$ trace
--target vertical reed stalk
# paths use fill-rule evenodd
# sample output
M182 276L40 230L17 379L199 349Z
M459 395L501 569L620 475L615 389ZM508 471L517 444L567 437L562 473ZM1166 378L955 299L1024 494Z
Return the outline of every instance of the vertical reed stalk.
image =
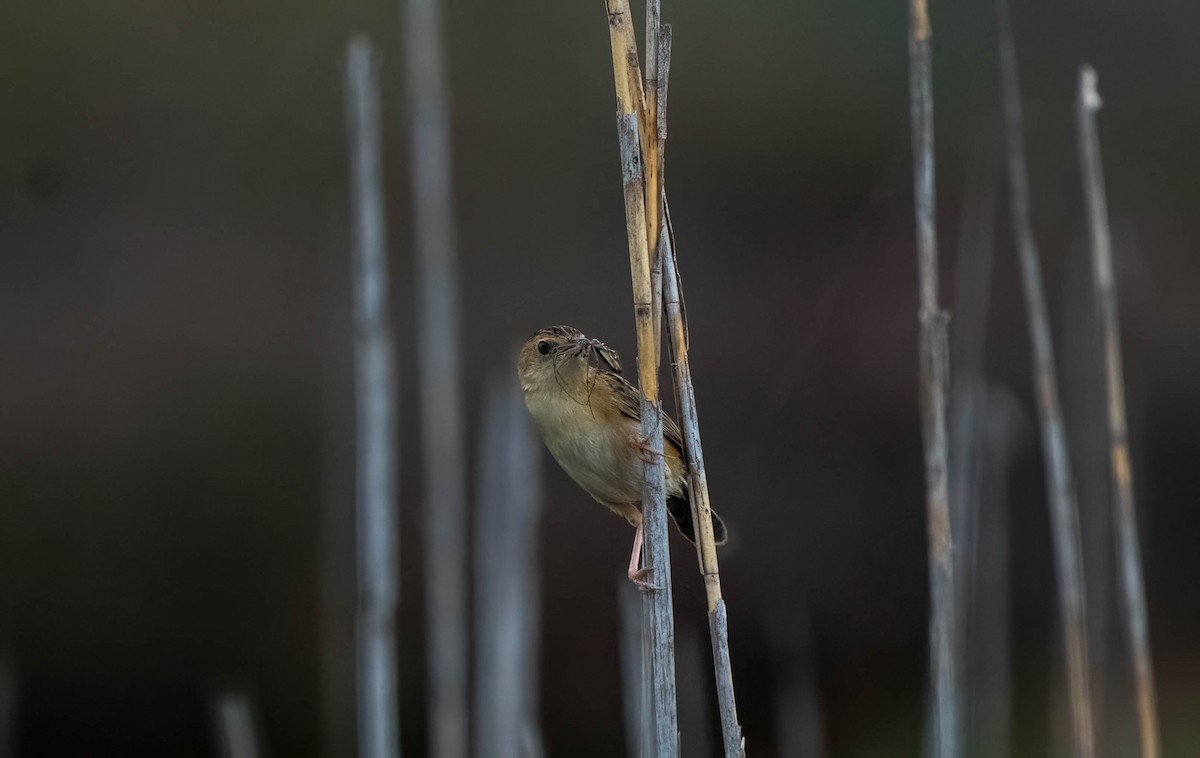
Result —
M744 741L738 719L729 650L727 609L723 597L711 516L711 505L700 436L694 386L691 378L686 318L683 308L683 294L668 212L665 216L663 253L665 281L665 302L668 318L669 338L676 390L681 416L689 478L689 490L693 513L697 552L705 587L723 739L723 754L728 758L735 758L744 754Z
M1007 0L997 0L1001 86L1006 138L1006 152L1013 231L1027 309L1028 325L1033 353L1033 382L1037 399L1048 494L1067 671L1073 750L1077 758L1091 758L1095 755L1094 734L1089 680L1084 577L1078 507L1061 406L1053 346L1036 242L1032 231L1017 63Z
M927 520L931 601L930 636L931 674L934 708L934 754L940 758L959 756L959 701L955 655L956 598L947 471L947 402L948 366L947 325L949 316L939 305L934 160L933 115L931 71L930 27L925 0L912 0L910 7L909 59L910 65L910 113L913 133L914 191L920 288L919 322L920 396L926 476Z
M643 603L639 591L621 575L618 584L619 644L625 729L628 757L655 755L653 740L653 715L650 705L650 683L652 676L648 657L642 654L649 645L649 639L644 637L649 625L644 622Z
M489 758L523 758L527 732L537 731L537 652L540 576L537 570L538 524L540 517L539 450L515 381L506 374L492 381L488 391L480 451L481 471L478 500L479 515L475 569L476 611L474 621L476 629L475 754Z
M394 352L389 322L388 288L377 67L371 45L365 37L359 35L350 41L347 57L346 103L350 139L352 207L355 237L354 286L357 429L357 491L360 604L358 621L359 749L363 758L396 758L399 754L397 671L394 622L398 600L398 551L396 511L396 440Z
M646 149L644 156L645 188L648 245L651 249L653 313L662 314L662 265L659 244L662 212L665 195L663 182L665 127L665 114L660 113L660 104L665 100L666 80L669 70L669 47L664 51L662 43L664 31L661 26L660 0L646 0L646 62L642 128L648 133L643 141ZM661 314L654 322L655 344L661 347ZM667 26L666 33L669 46L670 30Z
M736 758L744 754L744 740L738 719L729 650L727 610L723 598L711 514L711 504L699 429L697 408L688 355L689 341L682 285L665 191L665 143L667 135L667 97L669 81L672 32L669 24L656 35L657 82L654 89L656 105L654 122L658 145L656 156L660 181L661 224L658 239L660 266L665 284L663 297L668 324L669 352L673 368L674 390L680 411L698 560L705 586L716 687L721 721L723 754L728 758Z
M439 0L406 0L404 5L414 211L419 383L427 540L425 551L431 755L437 758L465 758L468 747L468 697L466 464L462 409L459 333L459 293L452 207L449 95L443 61Z
M1080 86L1077 105L1078 143L1088 217L1096 300L1102 336L1115 524L1122 606L1132 661L1139 727L1141 758L1157 758L1161 752L1156 710L1156 696L1149 638L1145 592L1141 561L1126 417L1124 383L1117 300L1103 171L1096 122L1096 113L1102 103L1096 88L1096 73L1090 66L1082 66L1080 72Z
M655 589L647 594L644 603L649 611L654 729L658 755L678 756L677 712L675 686L674 633L671 597L671 571L666 520L661 406L658 379L660 349L661 293L656 293L647 217L646 156L657 155L656 132L646 124L641 75L628 0L606 0L617 102L617 117L635 317L637 330L639 387L642 393L641 418L646 460L642 508L646 568L650 568Z

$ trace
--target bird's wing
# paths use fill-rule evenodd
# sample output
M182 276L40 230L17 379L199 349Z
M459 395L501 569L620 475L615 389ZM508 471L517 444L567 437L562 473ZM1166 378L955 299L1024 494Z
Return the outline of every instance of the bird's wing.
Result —
M613 390L612 394L616 399L617 408L624 415L635 420L641 420L641 392L623 377L615 373L600 371L599 376L601 381L607 382ZM684 445L681 432L675 421L668 414L662 413L664 437L676 446L681 458Z

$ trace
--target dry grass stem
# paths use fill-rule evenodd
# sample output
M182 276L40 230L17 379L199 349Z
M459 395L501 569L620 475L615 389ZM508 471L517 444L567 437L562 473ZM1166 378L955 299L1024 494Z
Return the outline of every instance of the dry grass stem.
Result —
M437 758L465 758L468 745L468 708L467 569L466 458L463 426L459 334L459 294L452 208L449 98L442 53L439 0L405 0L404 12L414 211L419 388L425 501L427 630L431 754Z
M699 429L694 387L692 382L688 352L688 339L681 284L668 211L665 215L663 252L665 279L664 296L668 322L668 335L688 467L689 483L698 558L705 586L723 738L724 756L741 756L744 750L741 729L738 721L728 643L728 625L711 517L711 505Z
M350 138L352 209L355 241L354 288L357 427L357 504L360 597L358 625L359 732L360 754L366 758L395 758L399 753L397 672L394 621L398 602L398 546L396 524L396 441L394 351L388 318L388 287L377 67L369 40L360 36L350 41L347 57L346 104Z
M650 707L651 700L649 687L652 676L649 658L642 653L649 646L648 625L645 621L643 601L637 589L623 575L618 582L617 593L620 635L619 642L624 717L627 747L629 757L654 755L653 713Z
M647 2L647 75L643 91L627 0L607 0L618 107L618 122L639 347L639 378L644 392L643 433L655 448L661 443L661 413L657 375L663 305L668 313L676 391L682 415L698 556L705 583L726 757L743 755L742 733L737 721L728 646L727 615L721 593L709 499L687 354L686 323L665 198L663 177L666 131L666 97L670 70L671 28L661 26L658 0ZM670 614L668 599L665 610L655 601L648 608L652 626L654 701L656 754L677 755L672 658L669 673L659 657L667 630L663 622ZM663 508L660 460L647 467L645 496L647 528L665 528L665 520L649 519L652 509ZM647 531L647 562L655 567L655 583L669 582L669 576L658 575L659 561L653 558L653 531ZM661 722L670 698L670 730ZM663 686L668 672L673 680L669 691ZM662 455L659 447L651 455Z
M925 0L911 0L910 15L909 59L910 63L910 104L913 135L914 187L920 290L919 321L920 395L927 491L927 522L931 600L930 644L935 756L946 758L959 755L959 701L956 672L960 669L955 660L956 593L951 538L947 456L948 315L939 305L935 209L933 115L931 72L930 30Z
M644 161L647 239L652 249L657 247L662 203L662 177L663 163L660 156L661 150L658 125L660 75L660 51L661 19L659 0L646 0L646 62L642 129L646 131ZM657 329L661 324L661 318L656 324Z
M662 221L658 236L657 270L662 271L664 304L668 323L668 334L675 392L681 420L698 559L705 587L716 684L723 737L723 754L729 758L744 754L744 741L738 719L729 650L727 613L722 594L719 567L711 516L711 505L699 429L697 409L688 353L687 321L681 280L665 193L665 183L660 181ZM658 143L656 157L660 179L664 175L668 92L672 35L670 26L666 26L653 38L657 40L657 81L654 89L656 108L653 120Z
M662 264L658 241L661 235L663 206L665 196L663 183L665 130L665 103L670 61L670 27L663 28L661 24L659 0L648 0L646 4L646 71L643 128L649 136L644 141L647 151L644 157L646 179L647 237L652 256L653 313L662 314ZM655 343L661 350L661 314L655 321Z
M648 610L655 742L658 755L678 755L677 713L675 686L674 633L671 599L671 572L666 518L661 404L659 398L659 331L661 295L655 292L645 189L645 156L653 154L657 131L647 128L641 78L628 0L606 0L617 101L617 120L638 347L638 377L642 394L641 417L646 460L643 496L644 565L651 570L650 579L655 587L643 600Z
M481 471L478 502L479 515L475 572L476 610L474 621L476 629L475 754L491 758L519 758L527 754L523 748L529 735L537 736L537 639L540 577L537 570L538 524L540 518L539 447L514 379L508 373L492 381L488 391L480 451Z
M1141 758L1157 758L1161 752L1156 710L1156 695L1150 646L1126 418L1123 367L1116 291L1105 187L1095 115L1102 103L1096 88L1096 73L1090 66L1082 66L1077 106L1079 148L1089 225L1095 293L1102 336L1115 524L1122 605L1132 661L1139 727Z
M1028 325L1033 353L1033 381L1038 408L1046 475L1066 659L1073 748L1076 758L1091 758L1095 755L1094 732L1089 681L1084 578L1078 508L1061 407L1053 346L1038 254L1030 220L1029 197L1017 64L1007 0L997 0L1001 86L1006 138L1006 152L1013 231L1027 308Z

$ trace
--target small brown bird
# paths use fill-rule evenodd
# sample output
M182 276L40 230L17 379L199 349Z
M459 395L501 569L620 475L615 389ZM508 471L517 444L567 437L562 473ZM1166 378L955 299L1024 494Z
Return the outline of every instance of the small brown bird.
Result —
M640 391L624 379L617 351L569 326L554 326L537 331L524 345L518 357L518 373L526 404L549 451L570 477L596 500L637 527L627 575L643 590L651 587L643 580L650 569L638 569L643 534L641 507L644 476L644 448L640 435ZM695 541L688 487L683 461L683 437L675 422L663 414L666 502L668 512L687 540ZM726 542L726 528L715 512L711 515L716 544Z

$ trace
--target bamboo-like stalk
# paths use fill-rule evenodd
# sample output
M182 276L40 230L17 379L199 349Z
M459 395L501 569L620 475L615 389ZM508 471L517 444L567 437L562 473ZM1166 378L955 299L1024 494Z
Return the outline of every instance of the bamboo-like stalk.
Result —
M517 758L523 755L528 732L537 733L537 621L539 610L539 576L537 570L537 535L540 516L539 451L515 381L506 374L492 381L488 391L480 452L479 518L475 570L476 614L475 754L492 758Z
M1052 530L1066 661L1073 750L1077 758L1092 758L1095 753L1093 720L1089 681L1084 579L1078 507L1061 407L1053 346L1037 248L1030 220L1029 197L1017 63L1007 0L997 0L1001 89L1006 135L1006 158L1013 229L1027 310L1027 318L1033 354L1033 380L1038 409Z
M959 700L955 656L956 600L947 470L947 399L948 369L947 324L949 316L939 305L936 230L932 85L931 74L930 26L925 0L912 0L910 7L909 59L910 71L910 112L913 132L914 190L920 287L919 323L920 395L926 477L927 521L931 607L930 626L931 675L934 706L934 755L943 758L959 755Z
M676 392L682 420L698 559L705 584L723 738L723 751L726 756L741 756L745 750L738 722L729 654L727 613L722 594L711 516L711 508L700 440L695 398L691 377L682 289L665 197L664 168L667 130L666 105L670 68L671 30L669 26L660 29L658 3L652 0L647 3L647 34L648 58L646 99L648 116L643 123L652 126L654 132L652 161L656 167L658 199L654 201L647 186L647 208L656 207L662 218L656 238L655 272L664 280L663 290Z
M658 378L660 349L661 293L656 293L647 224L647 197L645 193L645 157L657 150L648 146L652 130L646 127L640 71L628 0L606 0L617 102L617 119L638 347L638 371L641 394L641 433L646 461L642 506L645 566L650 569L654 587L644 601L649 612L655 737L658 755L678 755L677 713L675 686L674 631L671 601L671 572L666 519L661 405Z
M1124 648L1120 624L1113 510L1109 500L1109 451L1103 377L1100 373L1102 350L1096 320L1091 265L1085 239L1080 255L1072 254L1064 261L1060 291L1050 293L1053 310L1062 315L1054 333L1066 429L1078 504L1085 593L1086 627L1089 655L1089 692L1094 718L1094 741L1098 755L1136 755L1137 729L1132 680L1126 680L1126 671L1112 665ZM1046 747L1052 755L1069 755L1071 750L1070 712L1067 697L1067 672L1064 660L1056 662L1046 692L1052 700L1048 710L1050 743ZM1061 636L1056 627L1050 639L1056 642Z
M655 755L653 740L653 713L650 707L650 685L652 674L648 657L642 653L649 646L643 603L636 588L623 576L619 579L617 591L619 630L619 647L627 754L630 758Z
M1120 340L1118 310L1104 179L1095 114L1101 106L1094 68L1081 66L1077 111L1078 140L1084 192L1087 207L1096 299L1102 335L1115 526L1123 613L1131 654L1138 715L1141 758L1157 758L1161 752L1156 710L1156 695L1150 645L1126 418L1122 352Z
M729 656L727 611L723 597L711 515L711 504L700 436L694 387L691 376L686 319L683 310L683 294L673 242L668 211L665 216L663 252L665 285L664 298L668 322L668 333L688 468L689 484L698 559L705 587L723 739L723 754L729 758L741 756L744 750L741 728L738 722L731 664Z
M729 648L727 610L723 597L711 515L711 504L699 428L697 407L688 354L689 342L683 290L665 191L665 181L660 184L662 218L658 243L664 282L664 303L668 324L668 337L676 399L680 413L689 481L689 490L698 560L705 587L724 756L734 758L744 755L744 740L738 719ZM667 133L667 97L669 81L672 32L669 24L657 35L658 85L655 92L657 105L654 119L658 142L657 159L660 179L664 176L665 144Z
M660 0L646 0L646 50L644 116L641 126L647 133L643 141L646 147L644 157L647 239L652 251L652 255L656 255L663 195L662 173L663 161L658 114L659 110L660 68L663 64L669 66L669 60L661 61L661 19ZM655 324L657 329L661 326L661 320Z
M449 96L441 51L440 0L406 0L404 7L414 211L419 381L422 453L425 486L427 631L431 754L437 758L465 758L468 747L468 698L466 457L463 428L459 334L459 297L452 208Z
M394 351L388 318L388 288L377 67L370 42L361 35L350 40L347 56L346 104L351 147L351 184L355 237L354 284L357 433L357 488L360 602L358 619L359 751L366 758L396 758L399 754L397 667L394 622L398 601L398 546L395 511L396 483L396 441Z
M659 246L664 202L665 114L661 112L665 101L670 55L670 27L661 27L660 0L646 0L646 62L644 116L641 127L647 132L645 158L647 222L647 237L652 257L652 279L655 302L653 308L655 313L662 313L662 266ZM660 316L655 322L655 343L660 346L662 321Z

